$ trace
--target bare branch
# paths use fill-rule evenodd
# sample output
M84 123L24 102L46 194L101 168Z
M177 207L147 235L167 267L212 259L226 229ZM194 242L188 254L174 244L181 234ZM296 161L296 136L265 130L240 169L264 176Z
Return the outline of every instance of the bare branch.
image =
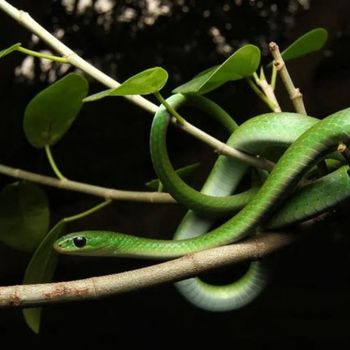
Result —
M66 282L31 285L20 285L0 287L0 307L24 307L81 300L94 299L120 294L134 290L190 277L206 271L215 269L229 264L258 259L284 247L295 241L299 235L275 232L260 235L245 241L192 254L173 260L134 270L121 273Z
M306 115L306 111L303 100L302 94L300 91L300 89L295 87L293 82L287 69L284 61L279 50L278 45L274 42L270 42L269 47L270 51L274 59L274 64L277 70L280 75L295 109L298 113Z
M102 187L65 179L59 179L23 170L10 167L0 164L0 174L2 174L16 178L26 180L37 183L62 189L80 192L108 199L123 201L130 201L154 203L176 203L176 200L167 193L153 192L147 192L129 191L113 189Z
M178 128L184 130L189 134L194 136L198 139L209 145L211 147L218 153L241 161L254 167L264 169L270 171L272 170L275 164L271 161L263 157L259 158L248 154L233 148L211 136L186 121L182 123L175 124Z

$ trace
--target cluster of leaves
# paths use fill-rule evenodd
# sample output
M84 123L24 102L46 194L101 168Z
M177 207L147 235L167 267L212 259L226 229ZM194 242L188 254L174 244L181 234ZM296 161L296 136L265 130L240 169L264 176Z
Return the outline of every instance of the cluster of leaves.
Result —
M17 182L4 187L0 193L0 225L1 229L0 240L15 249L31 253L34 252L25 272L23 284L51 282L55 271L57 258L56 253L52 250L52 246L55 241L63 232L66 225L66 218L60 221L49 231L49 221L50 217L49 202L45 193L40 187L28 182ZM52 146L58 142L69 129L71 125L76 118L83 104L82 100L88 93L88 84L85 78L75 73L67 75L35 96L26 107L23 120L23 129L28 142L36 148L41 149ZM35 332L39 332L41 308L25 309L23 313L28 324Z
M36 148L49 150L54 145L64 136L76 118L84 102L89 102L110 96L139 95L155 94L160 101L164 101L160 94L160 90L165 86L169 75L162 67L154 67L137 74L127 80L117 88L109 89L87 97L88 91L88 83L83 76L73 73L67 75L41 92L33 98L26 108L23 121L23 129L28 142ZM16 249L28 252L34 252L25 273L23 283L38 283L51 281L55 270L57 255L52 249L52 244L65 229L66 224L71 218L64 218L50 229L49 219L50 215L48 199L43 191L34 184L26 182L19 182L8 185L0 191L0 241ZM210 68L200 73L188 82L176 88L173 92L187 94L206 94L226 83L251 77L259 69L261 57L259 48L253 45L244 45L221 64ZM327 32L320 27L309 32L297 40L281 54L286 61L297 58L322 48L327 38ZM35 332L39 332L41 313L41 308L25 309L24 314L27 323ZM21 44L18 43L0 52L0 58L4 57L15 51L23 52ZM198 165L194 165L179 170L179 176L188 176ZM157 178L146 185L155 190L159 190L162 186Z
M257 71L260 64L261 56L260 49L256 46L248 44L242 47L235 52L221 64L207 69L197 75L191 80L173 90L173 93L192 94L205 94L210 92L226 83L250 77ZM84 101L89 102L104 98L110 96L141 95L145 95L159 92L167 82L168 76L167 72L161 67L155 67L144 71L130 78L117 88L113 89L109 89L87 97ZM327 31L322 28L317 28L307 33L295 41L286 49L281 54L284 60L287 61L301 57L318 50L323 47L327 39Z

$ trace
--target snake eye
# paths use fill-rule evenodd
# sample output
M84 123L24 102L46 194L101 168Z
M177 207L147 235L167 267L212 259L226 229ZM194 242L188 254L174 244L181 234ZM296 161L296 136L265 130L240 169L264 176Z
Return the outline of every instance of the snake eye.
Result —
M78 248L82 248L86 245L86 241L87 242L85 237L77 236L79 237L75 237L73 240L74 245Z

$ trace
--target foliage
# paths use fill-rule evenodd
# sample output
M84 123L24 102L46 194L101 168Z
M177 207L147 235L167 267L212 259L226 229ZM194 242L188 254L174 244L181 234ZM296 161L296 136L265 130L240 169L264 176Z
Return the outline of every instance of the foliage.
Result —
M87 95L88 85L86 79L80 75L73 73L67 75L58 81L42 91L33 98L27 106L24 114L23 129L28 141L35 147L40 148L53 145L59 141L69 129L77 116L82 106L82 99Z

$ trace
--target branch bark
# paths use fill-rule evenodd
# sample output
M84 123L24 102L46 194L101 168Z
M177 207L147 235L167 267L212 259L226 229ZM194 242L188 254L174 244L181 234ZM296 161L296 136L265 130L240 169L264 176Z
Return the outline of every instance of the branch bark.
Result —
M197 275L203 272L215 269L229 264L259 259L292 243L298 238L301 234L281 233L275 232L273 233L265 233L245 241L192 254L173 260L130 271L109 275L65 282L30 285L19 285L0 287L0 308L9 307L28 307L55 303L77 301L100 298L125 293L133 290L175 281Z
M22 179L41 184L67 190L75 191L92 195L106 199L141 202L156 203L176 203L176 201L169 193L153 192L146 192L130 191L107 188L65 179L59 179L23 170L10 167L0 164L0 173L9 176L20 179Z
M274 60L273 64L274 64L277 70L280 75L283 82L296 111L297 112L304 115L307 115L305 107L303 100L303 96L299 88L295 87L293 82L287 69L285 63L281 54L278 45L274 42L269 43L269 48Z

